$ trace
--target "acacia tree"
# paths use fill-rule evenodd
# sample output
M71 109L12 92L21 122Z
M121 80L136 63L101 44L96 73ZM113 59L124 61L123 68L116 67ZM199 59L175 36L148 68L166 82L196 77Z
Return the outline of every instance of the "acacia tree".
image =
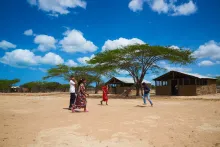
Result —
M60 77L63 78L63 79L68 81L71 75L74 75L75 79L78 81L82 78L86 78L87 82L87 85L91 84L93 82L94 78L93 76L88 73L86 68L80 67L69 67L65 65L57 65L56 67L52 68L47 71L47 76L43 77L44 80L50 78L56 77Z
M105 66L113 68L111 69L116 69L123 70L127 71L129 74L133 79L135 83L136 89L136 96L140 96L140 92L141 84L148 70L149 71L156 71L162 68L157 65L158 61L164 60L168 61L173 64L177 64L184 65L191 63L196 59L192 57L192 53L190 50L174 49L168 47L158 46L151 46L147 44L142 44L144 45L133 45L124 47L120 49L110 50L105 51L97 54L89 61L87 62L90 64L94 64L96 67L101 66Z
M103 83L101 76L109 76L111 72L111 76L113 74L114 70L108 67L100 66L83 66L73 67L69 67L65 65L57 65L57 66L48 70L47 73L48 75L42 79L46 79L54 77L61 77L65 79L66 80L68 80L71 75L74 75L75 78L78 82L82 77L86 78L87 82L87 85L89 85L94 82L95 82L96 87L95 89L95 93L97 93L101 83Z
M17 83L20 82L20 79L7 80L8 79L0 79L0 91L3 92L9 92L11 88L11 86L12 86Z

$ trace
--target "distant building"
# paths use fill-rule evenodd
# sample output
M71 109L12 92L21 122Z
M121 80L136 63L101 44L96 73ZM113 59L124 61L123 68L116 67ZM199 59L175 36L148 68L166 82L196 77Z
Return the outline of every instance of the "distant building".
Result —
M11 92L20 92L21 90L19 86L12 86L11 88Z
M216 89L216 79L214 78L209 77L200 75L198 74L192 74L183 72L175 71L171 71L154 79L155 83L156 91L156 95L170 95L189 96L201 95L210 94L214 94L217 92Z
M133 78L121 77L114 77L112 78L108 81L105 83L108 84L109 88L109 93L116 94L121 94L126 90L130 89L135 90L135 84ZM148 84L148 86L151 86L151 83L148 81L144 80L142 81Z

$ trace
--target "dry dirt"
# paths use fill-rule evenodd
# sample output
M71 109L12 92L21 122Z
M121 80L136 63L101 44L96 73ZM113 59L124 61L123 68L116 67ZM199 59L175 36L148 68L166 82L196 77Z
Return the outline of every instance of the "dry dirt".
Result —
M54 93L56 94L0 94L0 147L62 147L148 147L220 147L220 101L214 100L202 100L198 97L199 100L190 100L188 96L186 101L182 96L180 99L161 97L153 97L154 107L146 106L142 106L142 99L109 99L109 106L104 105L100 105L100 99L88 98L88 113L81 112L73 113L66 109L69 101L69 94ZM220 98L219 95L215 96Z

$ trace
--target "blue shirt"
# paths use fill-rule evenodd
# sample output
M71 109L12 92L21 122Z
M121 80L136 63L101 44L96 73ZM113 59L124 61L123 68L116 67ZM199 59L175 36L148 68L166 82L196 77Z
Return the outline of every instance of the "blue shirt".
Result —
M146 85L144 88L144 94L148 94L150 91L150 87L149 89Z

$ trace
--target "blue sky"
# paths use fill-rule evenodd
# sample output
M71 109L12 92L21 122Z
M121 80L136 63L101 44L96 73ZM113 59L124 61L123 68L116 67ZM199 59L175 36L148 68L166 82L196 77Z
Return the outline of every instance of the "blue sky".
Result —
M93 55L106 49L113 49L117 47L137 43L147 43L151 45L169 45L175 48L187 48L192 50L198 59L196 63L191 65L182 67L171 65L166 62L157 63L169 70L177 70L211 76L220 75L220 9L220 0L214 0L209 1L203 0L107 0L55 0L0 0L0 6L0 79L6 79L21 78L21 84L26 82L40 80L46 75L46 70L60 63L70 66L79 66L85 64L85 61L92 57ZM147 74L145 79L151 81L156 75ZM64 84L65 81L58 80ZM57 80L56 78L49 81Z

